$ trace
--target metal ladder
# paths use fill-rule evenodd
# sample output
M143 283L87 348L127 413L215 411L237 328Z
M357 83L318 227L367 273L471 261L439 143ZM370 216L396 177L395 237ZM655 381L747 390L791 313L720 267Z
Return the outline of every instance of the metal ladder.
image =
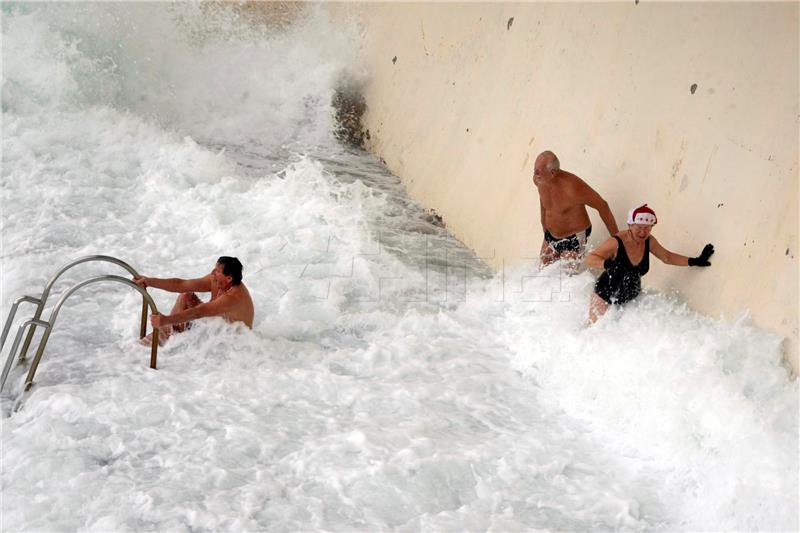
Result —
M82 263L98 261L113 263L125 269L134 277L140 276L129 264L114 257L102 255L92 255L79 258L61 267L50 279L39 297L23 296L14 301L0 337L0 355L4 346L19 305L25 302L36 304L34 315L20 325L0 377L0 393L2 391L13 363L16 353L25 330L30 328L19 355L20 364L24 361L37 327L45 328L26 378L25 391L32 386L34 376L61 308L69 297L84 286L100 282L110 281L127 285L138 291L143 297L140 338L144 337L146 333L148 314L148 306L154 315L158 312L154 301L147 291L129 279L115 275L104 275L92 277L75 284L62 294L50 314L48 320L42 320L41 316L53 285L66 271ZM150 368L156 369L158 341L158 329L154 328L152 338Z

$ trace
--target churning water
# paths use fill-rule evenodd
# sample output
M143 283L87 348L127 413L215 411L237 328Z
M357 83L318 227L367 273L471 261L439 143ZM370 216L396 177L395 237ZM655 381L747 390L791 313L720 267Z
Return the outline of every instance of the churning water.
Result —
M780 365L779 339L740 320L728 323L699 316L655 292L588 329L584 328L592 276L561 277L557 267L539 273L534 263L495 275L433 219L371 155L341 146L334 140L331 98L342 80L361 80L358 31L335 24L321 11L292 11L288 23L252 24L244 13L212 4L3 4L2 317L16 296L38 293L58 266L82 255L105 254L122 258L145 275L195 277L208 273L219 255L239 256L257 308L253 331L214 320L204 320L160 349L158 372L147 369L149 350L136 344L140 297L121 285L93 285L74 294L61 313L31 391L22 393L23 370L15 368L2 397L2 530L610 530L798 530L798 389ZM111 265L86 264L71 270L54 292L96 273L122 273ZM174 295L151 290L161 310L169 310Z

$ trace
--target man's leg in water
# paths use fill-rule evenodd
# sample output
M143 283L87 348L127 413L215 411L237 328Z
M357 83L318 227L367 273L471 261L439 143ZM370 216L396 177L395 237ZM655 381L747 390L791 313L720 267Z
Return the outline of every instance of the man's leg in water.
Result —
M564 252L559 255L559 258L562 262L564 272L568 275L574 275L578 273L582 263L583 255L582 251L574 251L570 250Z
M172 309L169 314L174 314L196 306L204 302L193 292L181 293L178 297ZM159 345L163 344L174 332L184 332L187 328L187 323L180 323L159 328ZM143 344L150 344L152 337L152 333L141 340Z
M540 269L545 267L553 263L558 259L558 255L552 248L549 244L545 238L543 241L540 251Z
M591 296L589 310L589 323L592 324L596 322L599 318L605 314L608 309L609 304L594 292L593 292Z
M564 272L569 275L574 275L579 273L583 264L587 248L587 237L586 233L591 231L591 226L589 229L575 234L569 244L569 248L562 251L559 255L558 259L560 259L564 268Z
M171 315L199 305L204 302L193 292L189 292L180 294L175 303L170 313ZM184 332L187 328L187 323L176 324L160 328L160 332L167 329L171 329L170 333L166 333L168 337L172 332Z

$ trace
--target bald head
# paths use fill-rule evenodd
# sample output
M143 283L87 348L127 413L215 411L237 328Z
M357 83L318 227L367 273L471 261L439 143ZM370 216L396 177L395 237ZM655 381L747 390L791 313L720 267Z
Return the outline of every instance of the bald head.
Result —
M548 178L553 176L560 168L560 162L556 155L551 151L547 150L539 154L536 159L534 165L534 179Z

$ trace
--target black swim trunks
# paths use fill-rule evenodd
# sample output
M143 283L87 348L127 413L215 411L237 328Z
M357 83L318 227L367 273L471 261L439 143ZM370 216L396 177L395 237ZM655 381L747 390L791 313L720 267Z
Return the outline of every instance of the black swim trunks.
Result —
M591 224L586 230L561 238L556 238L546 229L544 235L545 240L553 251L559 254L567 252L572 252L583 253L587 240L591 233Z
M596 282L594 292L608 304L623 304L637 297L641 291L641 279L649 270L649 237L645 242L644 256L637 266L631 263L622 241L619 237L614 236L618 243L618 251L610 267L603 272Z

